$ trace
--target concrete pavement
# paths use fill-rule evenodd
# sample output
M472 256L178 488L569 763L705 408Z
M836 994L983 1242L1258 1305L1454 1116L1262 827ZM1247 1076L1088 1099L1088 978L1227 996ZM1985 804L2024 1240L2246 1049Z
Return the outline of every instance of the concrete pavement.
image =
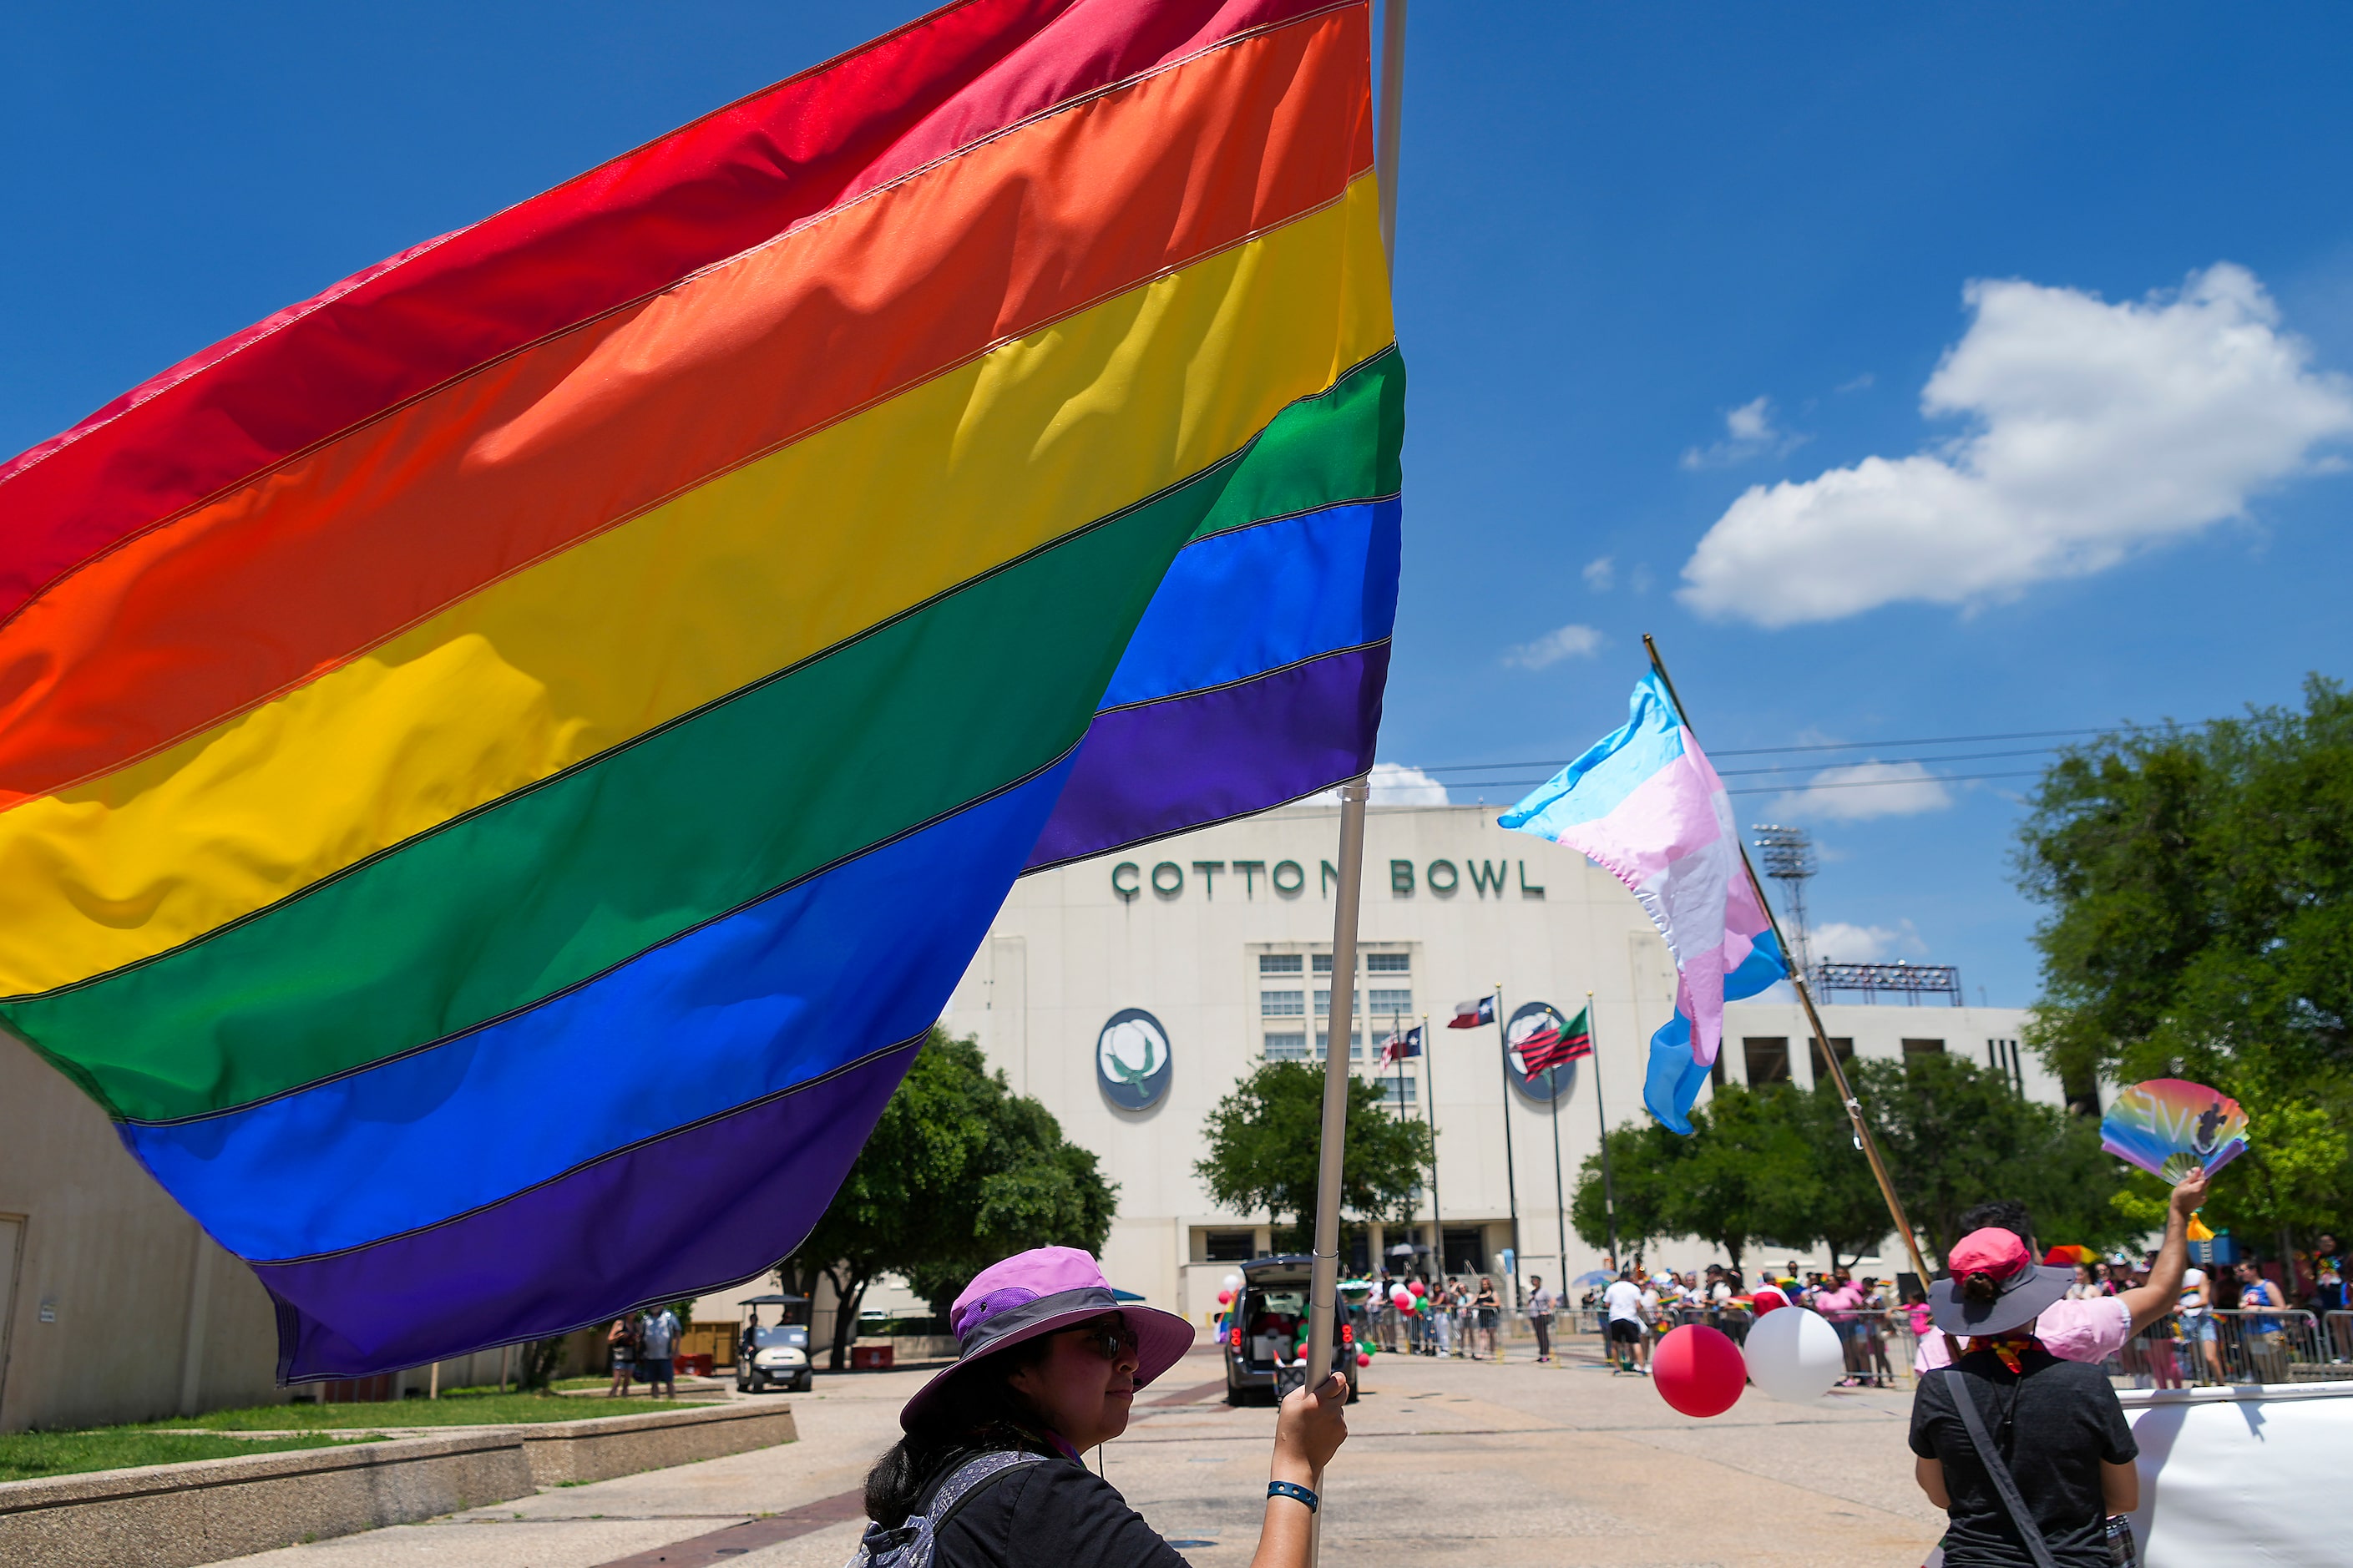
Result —
M1777 1405L1752 1390L1725 1415L1697 1422L1669 1410L1647 1380L1616 1376L1588 1361L1539 1368L1522 1351L1504 1364L1379 1356L1366 1374L1366 1396L1350 1411L1352 1438L1325 1480L1325 1562L1375 1562L1377 1552L1408 1548L1419 1563L1693 1565L1709 1563L1813 1568L1825 1558L1875 1564L1917 1563L1944 1522L1913 1487L1905 1437L1909 1393L1838 1393L1803 1407ZM912 1371L818 1377L815 1394L790 1397L803 1438L797 1444L614 1480L558 1489L489 1510L237 1559L256 1568L686 1568L722 1562L754 1568L839 1568L862 1530L850 1500L873 1457L895 1436L897 1408L928 1373ZM1111 1482L1197 1565L1244 1564L1254 1548L1274 1412L1219 1404L1217 1356L1198 1352L1143 1394L1130 1433L1101 1455Z

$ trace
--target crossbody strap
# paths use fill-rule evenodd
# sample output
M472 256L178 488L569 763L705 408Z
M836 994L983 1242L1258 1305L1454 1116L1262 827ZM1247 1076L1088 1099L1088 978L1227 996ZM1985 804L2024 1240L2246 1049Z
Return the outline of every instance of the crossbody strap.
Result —
M2046 1541L2018 1489L2012 1474L1993 1444L1972 1394L1969 1380L1957 1367L1946 1368L1947 1390L1983 1467L2006 1506L2027 1549L2039 1568L2058 1568Z

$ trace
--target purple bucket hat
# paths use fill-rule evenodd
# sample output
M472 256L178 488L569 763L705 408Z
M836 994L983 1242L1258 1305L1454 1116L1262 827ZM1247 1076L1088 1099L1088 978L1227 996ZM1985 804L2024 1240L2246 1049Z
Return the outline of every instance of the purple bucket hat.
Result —
M902 1427L906 1430L935 1399L948 1380L987 1355L1113 1311L1120 1313L1139 1338L1139 1364L1134 1382L1140 1389L1170 1368L1193 1346L1194 1326L1178 1315L1118 1300L1092 1256L1077 1248L1051 1247L1023 1252L992 1266L975 1277L954 1303L949 1324L959 1339L959 1359L927 1383L902 1409Z

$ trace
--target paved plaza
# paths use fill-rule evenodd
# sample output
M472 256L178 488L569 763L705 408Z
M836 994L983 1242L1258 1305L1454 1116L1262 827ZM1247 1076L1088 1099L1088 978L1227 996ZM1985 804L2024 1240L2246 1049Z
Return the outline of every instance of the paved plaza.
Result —
M1943 1525L1913 1486L1904 1436L1909 1393L1838 1392L1807 1407L1777 1405L1751 1390L1729 1414L1704 1422L1675 1415L1645 1380L1610 1374L1586 1342L1564 1366L1535 1366L1523 1348L1503 1364L1380 1356L1366 1374L1365 1397L1350 1411L1351 1438L1325 1481L1324 1562L1373 1563L1401 1548L1423 1563L1719 1565L1916 1564ZM614 1480L559 1489L482 1510L237 1559L257 1568L588 1568L625 1563L630 1568L840 1568L863 1528L854 1495L873 1456L896 1436L895 1414L926 1373L819 1375L814 1394L791 1396L802 1439L796 1444ZM1217 1355L1198 1350L1140 1398L1134 1425L1102 1456L1110 1481L1197 1565L1242 1568L1255 1545L1273 1411L1224 1406Z

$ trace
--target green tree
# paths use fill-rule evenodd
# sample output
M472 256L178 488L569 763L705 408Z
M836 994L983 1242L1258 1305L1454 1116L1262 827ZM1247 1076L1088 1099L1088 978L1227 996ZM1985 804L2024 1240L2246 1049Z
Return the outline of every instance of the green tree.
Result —
M1607 1192L1614 1195L1615 1236L1621 1255L1612 1259L1620 1268L1645 1253L1648 1244L1680 1233L1667 1217L1676 1165L1688 1152L1688 1142L1653 1121L1629 1122L1607 1132L1609 1169ZM1612 1244L1609 1207L1606 1206L1603 1158L1599 1152L1583 1161L1570 1202L1572 1227L1588 1245L1608 1251Z
M1736 1268L1749 1240L1768 1237L1782 1240L1807 1236L1817 1196L1812 1153L1795 1112L1799 1098L1781 1085L1753 1092L1739 1085L1725 1085L1693 1113L1694 1130L1666 1192L1663 1218L1673 1232L1710 1240Z
M2250 1115L2249 1152L2217 1180L2205 1213L2211 1222L2289 1246L2343 1221L2353 1205L2353 1153L2343 1131L2353 1120L2353 694L2317 675L2306 682L2303 710L2254 709L2243 719L2106 736L2068 753L2045 774L2021 835L2020 885L2049 910L2036 934L2043 986L2027 1037L2089 1109L2099 1079L2123 1084L2165 1075L2195 1079L2238 1099ZM2123 1198L2126 1212L2146 1210L2151 1194L2137 1186Z
M1807 1094L1781 1085L1753 1091L1727 1085L1693 1113L1694 1133L1682 1139L1655 1124L1621 1126L1609 1134L1621 1238L1631 1251L1653 1238L1689 1236L1713 1242L1736 1267L1754 1240L1827 1247L1841 1258L1861 1257L1880 1244L1893 1226L1835 1088L1826 1083ZM2120 1186L2114 1164L2100 1152L2096 1126L2057 1109L2021 1100L2003 1075L1944 1054L1849 1064L1848 1070L1910 1219L1931 1237L1936 1255L1955 1241L1959 1213L1989 1198L2017 1197L2033 1209L2043 1239L2102 1246L2143 1229L2109 1200ZM1581 1238L1605 1245L1597 1156L1583 1166L1571 1213Z
M1311 1238L1318 1173L1324 1070L1305 1062L1268 1062L1244 1078L1209 1113L1205 1129L1209 1154L1193 1167L1214 1200L1229 1210L1243 1213L1268 1212L1284 1233L1282 1246L1303 1251ZM1384 1109L1381 1085L1351 1074L1342 1174L1342 1209L1363 1219L1403 1219L1430 1157L1431 1141L1427 1124L1397 1117Z
M2096 1122L2019 1096L2004 1073L1946 1053L1851 1063L1847 1069L1910 1221L1926 1237L1928 1252L1939 1259L1959 1237L1959 1215L1978 1203L2004 1197L2022 1201L2031 1208L2042 1243L2105 1247L2138 1231L2110 1201L2121 1184L2115 1161L2102 1153Z
M819 1278L829 1283L838 1302L829 1364L837 1371L845 1363L865 1291L883 1273L901 1274L940 1311L978 1269L1014 1252L1059 1244L1100 1254L1115 1212L1115 1186L1101 1178L1094 1155L1064 1141L1056 1120L1037 1101L1012 1093L1002 1073L991 1073L976 1041L951 1038L935 1028L891 1100L824 1216L780 1270L788 1286L813 1296Z
M1894 1227L1883 1194L1857 1142L1851 1120L1834 1082L1825 1078L1805 1094L1788 1089L1790 1113L1808 1148L1810 1181L1802 1214L1786 1222L1789 1228L1777 1239L1820 1244L1831 1253L1834 1262L1848 1265L1878 1248Z

